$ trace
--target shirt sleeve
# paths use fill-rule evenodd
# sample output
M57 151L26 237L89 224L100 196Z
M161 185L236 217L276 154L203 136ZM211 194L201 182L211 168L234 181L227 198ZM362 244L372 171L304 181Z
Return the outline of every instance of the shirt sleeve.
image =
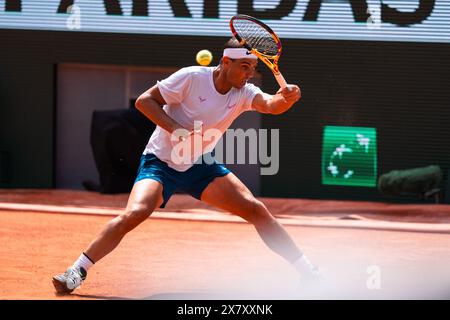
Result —
M244 93L242 105L242 112L249 111L254 111L256 110L252 107L252 103L254 98L257 94L262 93L262 90L258 87L250 83L247 83L244 88Z
M162 96L168 105L177 104L181 103L184 99L188 93L191 82L191 74L187 68L183 68L174 73L167 78L156 83L160 91Z

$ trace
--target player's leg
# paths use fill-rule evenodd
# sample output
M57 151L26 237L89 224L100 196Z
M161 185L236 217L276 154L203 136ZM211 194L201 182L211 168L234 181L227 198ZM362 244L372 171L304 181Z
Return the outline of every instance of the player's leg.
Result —
M148 218L155 209L163 203L163 187L160 182L152 179L144 179L135 183L129 197L127 206L124 212L107 223L101 231L89 245L88 247L65 273L53 277L53 283L58 293L70 293L84 281L87 275L87 271L91 266L113 250L120 242L126 234Z
M85 253L93 262L97 262L115 248L126 234L148 218L155 208L159 207L163 201L162 192L163 188L161 183L152 179L144 179L139 181L134 185L129 197L125 211L120 215L111 220L88 246Z
M297 246L281 224L276 220L263 203L254 197L250 190L233 174L231 173L222 177L215 178L205 189L201 195L201 200L209 204L237 215L254 225L257 231L267 246L290 262L302 274L310 274L316 272L315 268Z

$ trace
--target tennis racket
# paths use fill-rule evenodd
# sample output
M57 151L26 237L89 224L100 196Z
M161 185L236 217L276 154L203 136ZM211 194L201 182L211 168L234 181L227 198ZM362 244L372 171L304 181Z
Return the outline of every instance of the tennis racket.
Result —
M239 42L244 47L250 52L256 56L266 64L272 71L279 85L283 89L288 86L278 67L278 63L282 50L281 41L274 31L267 25L255 18L247 15L239 14L234 16L230 20L230 28L233 35Z

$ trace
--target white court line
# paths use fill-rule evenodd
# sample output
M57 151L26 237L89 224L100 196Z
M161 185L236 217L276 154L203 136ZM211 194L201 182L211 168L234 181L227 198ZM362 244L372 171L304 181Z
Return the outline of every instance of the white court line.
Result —
M450 224L440 223L423 223L395 222L365 219L361 220L354 220L330 219L330 217L320 218L298 215L294 218L278 217L277 219L282 225L313 227L332 228L341 228L364 229L392 231L434 233L441 233L450 234ZM26 211L52 213L59 213L96 215L117 216L125 209L98 207L59 206L53 205L6 203L0 203L0 210L17 211ZM170 212L172 211L154 211L150 218L162 219L185 220L220 222L246 223L242 218L230 214L218 212L198 213ZM357 217L357 215L351 215Z

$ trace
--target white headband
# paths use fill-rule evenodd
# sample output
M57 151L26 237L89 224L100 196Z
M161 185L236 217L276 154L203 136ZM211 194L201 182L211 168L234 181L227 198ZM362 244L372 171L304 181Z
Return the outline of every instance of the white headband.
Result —
M233 59L245 59L243 58L250 59L257 59L257 58L254 54L250 53L249 52L247 49L243 48L227 48L223 50L223 54L224 58L225 56L230 58Z

